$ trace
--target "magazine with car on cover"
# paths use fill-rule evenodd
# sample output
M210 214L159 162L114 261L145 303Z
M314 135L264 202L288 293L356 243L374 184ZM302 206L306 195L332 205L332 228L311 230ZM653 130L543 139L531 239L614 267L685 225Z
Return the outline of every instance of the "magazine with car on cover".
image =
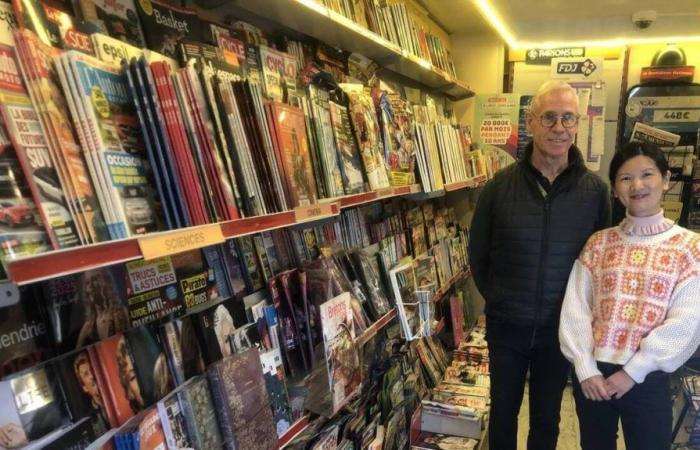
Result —
M71 51L64 54L73 72L80 98L75 98L76 102L82 102L87 117L84 132L94 137L94 162L97 174L101 176L101 184L105 203L115 208L116 227L121 238L157 230L159 226L156 216L153 197L147 177L145 148L139 122L135 112L126 77L118 66L109 64L92 57Z
M2 117L3 131L6 131L12 144L12 148L23 173L28 188L51 247L56 248L71 247L80 243L80 239L60 181L37 114L23 82L18 66L15 42L12 33L15 22L12 6L4 2L0 2L0 14L9 19L0 21L0 57L13 64L3 64L0 68L0 110ZM7 163L2 174L8 176L17 168L11 163L10 146L4 148L3 153ZM18 208L8 212L10 216L16 216L15 223L29 225L28 216ZM10 187L7 183L3 183L4 188ZM9 178L1 178L8 182Z

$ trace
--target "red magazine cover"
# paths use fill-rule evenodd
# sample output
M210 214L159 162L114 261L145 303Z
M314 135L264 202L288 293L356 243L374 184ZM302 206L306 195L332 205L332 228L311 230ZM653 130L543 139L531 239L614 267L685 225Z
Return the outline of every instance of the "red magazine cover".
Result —
M114 409L114 423L110 423L111 426L120 426L136 413L143 409L145 404L136 375L133 361L130 355L125 337L121 333L99 342L93 347L103 374L104 389L100 389L109 400Z
M284 190L285 199L287 199L287 204L290 201L290 186L288 182L288 176L285 171L285 167L282 163L282 155L280 152L281 145L278 139L277 123L275 119L274 109L273 109L271 104L265 104L265 109L273 147L275 154L275 158L282 183L282 186ZM288 204L284 206L290 209L293 205Z
M139 434L139 450L160 450L166 448L166 442L160 417L156 408L154 407L145 413L138 426Z
M49 146L56 159L64 168L69 195L75 202L76 221L80 230L84 232L84 239L87 243L107 240L106 231L92 180L88 173L83 151L77 141L73 126L68 117L67 104L59 83L53 60L61 51L44 44L30 30L19 30L14 33L18 50L27 50L25 59L20 58L23 69L29 76L28 83L35 86L34 90L29 90L36 108L38 104L44 131L48 138Z
M303 206L316 203L317 195L306 132L306 125L303 111L299 108L277 102L272 102L269 109L273 116L276 123L275 130L278 147L276 151L280 157L281 163L284 167L285 178L289 186L290 202L292 207Z
M102 402L102 408L110 427L118 427L118 422L114 405L111 396L107 396L107 383L104 370L102 366L97 352L95 347L87 347L88 355L93 374L98 387Z
M225 178L225 174L221 172L223 166L220 160L218 166L215 160L216 152L212 138L213 128L206 129L202 110L204 99L200 88L197 93L198 83L197 77L192 67L187 67L178 70L178 77L187 97L188 104L181 106L189 112L189 122L193 127L196 151L201 160L204 171L203 176L211 188L213 194L212 199L215 208L217 221L233 219L229 205L235 203L231 186Z
M199 186L195 181L196 177L190 161L188 165L187 153L188 149L184 146L181 131L176 116L180 111L175 111L176 101L167 85L172 82L169 77L169 66L163 62L154 62L150 66L162 111L165 117L167 132L171 139L176 165L182 181L184 194L192 216L193 225L199 225L207 223L206 217L203 207L204 203Z
M160 71L163 80L162 87L167 109L169 112L172 125L172 132L176 140L179 144L179 164L183 164L183 169L188 175L187 179L195 209L198 214L198 225L209 223L209 216L205 207L206 201L195 163L193 159L192 151L184 128L184 124L177 94L175 90L169 66L165 64L160 64L155 68Z

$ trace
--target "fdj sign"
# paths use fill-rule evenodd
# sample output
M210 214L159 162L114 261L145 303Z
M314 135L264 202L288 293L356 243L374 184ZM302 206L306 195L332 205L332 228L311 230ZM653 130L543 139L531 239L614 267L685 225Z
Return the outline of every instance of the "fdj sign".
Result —
M597 66L594 62L589 59L582 61L562 61L557 63L556 69L556 73L562 75L582 75L587 78L590 75L596 70Z

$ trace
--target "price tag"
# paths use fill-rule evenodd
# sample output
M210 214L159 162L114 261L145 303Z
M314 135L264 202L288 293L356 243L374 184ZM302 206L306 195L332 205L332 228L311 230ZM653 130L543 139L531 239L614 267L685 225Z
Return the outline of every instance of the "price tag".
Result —
M391 196L395 193L392 187L388 187L386 188L382 188L378 190L377 189L378 198L386 197Z
M324 216L333 215L333 207L334 203L318 203L313 205L298 207L294 209L295 217L295 221L300 222L307 221Z
M179 253L221 243L225 241L221 228L218 224L212 224L189 229L158 234L151 236L145 236L138 239L138 243L144 259L147 260Z

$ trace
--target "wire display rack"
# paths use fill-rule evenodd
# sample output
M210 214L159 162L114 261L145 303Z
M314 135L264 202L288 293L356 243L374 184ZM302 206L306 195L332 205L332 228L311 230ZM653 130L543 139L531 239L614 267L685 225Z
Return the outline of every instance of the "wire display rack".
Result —
M700 358L693 358L686 363L682 368L680 372L680 378L682 391L684 399L684 404L673 431L673 441L677 436L682 426L687 434L686 442L674 445L674 450L700 450Z

